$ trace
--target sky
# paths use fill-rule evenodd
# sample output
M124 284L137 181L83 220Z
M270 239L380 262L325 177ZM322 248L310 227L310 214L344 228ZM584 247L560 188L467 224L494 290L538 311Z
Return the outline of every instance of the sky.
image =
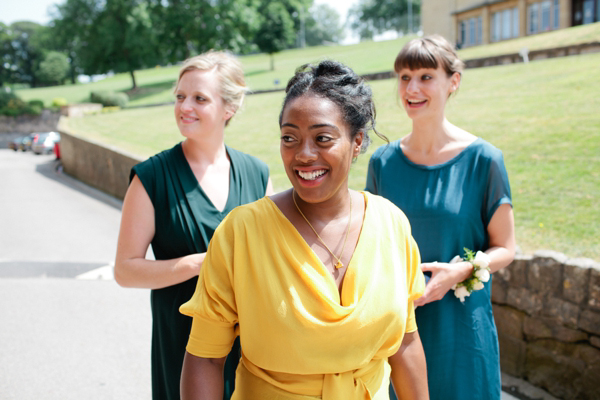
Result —
M62 4L66 0L0 0L0 21L6 24L10 24L16 21L25 20L46 24L51 20L48 14L48 9L55 4ZM337 10L344 22L348 9L359 0L315 0L315 4L319 4L323 3L328 4Z

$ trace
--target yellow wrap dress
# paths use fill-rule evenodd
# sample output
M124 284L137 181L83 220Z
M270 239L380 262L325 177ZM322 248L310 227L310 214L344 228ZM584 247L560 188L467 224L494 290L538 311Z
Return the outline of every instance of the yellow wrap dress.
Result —
M408 220L400 210L386 199L364 192L366 206L362 229L353 255L346 272L340 293L333 277L288 219L268 197L234 209L218 227L211 241L196 290L191 300L181 306L181 313L194 317L187 352L205 358L220 358L227 355L237 335L242 339L242 358L236 374L236 388L232 399L262 399L285 400L308 399L387 399L390 369L387 358L398 351L405 333L416 331L413 302L424 291L424 279L419 267L420 259L418 249L412 237Z

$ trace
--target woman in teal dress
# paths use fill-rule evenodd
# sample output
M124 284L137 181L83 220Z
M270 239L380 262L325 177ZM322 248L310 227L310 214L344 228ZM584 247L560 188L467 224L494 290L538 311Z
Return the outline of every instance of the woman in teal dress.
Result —
M389 199L407 214L413 230L413 235L420 249L422 261L421 269L430 278L423 296L415 302L417 322L426 356L430 397L435 400L472 400L501 399L501 385L498 340L491 306L491 280L485 283L483 289L473 292L463 303L453 294L452 286L470 277L474 266L468 261L449 263L456 256L464 256L464 248L487 253L491 261L489 266L492 273L508 265L513 259L515 250L514 225L509 183L501 151L489 143L451 124L445 117L444 109L449 96L459 88L463 65L450 44L439 35L411 40L399 53L394 65L398 78L398 97L412 123L412 131L401 139L378 149L370 160L366 189Z
M226 215L236 206L254 201L272 192L268 169L264 162L224 145L224 129L241 105L246 89L241 65L233 56L220 52L209 52L186 61L181 68L176 86L175 120L184 140L170 149L162 152L135 166L131 172L131 182L124 200L115 267L115 279L121 286L151 289L151 302L153 322L152 345L152 395L154 400L180 400L180 376L192 319L179 313L178 308L193 295L201 266L210 240L216 228ZM225 398L229 398L233 390L235 371L240 356L238 343L230 353L225 370ZM146 259L146 253L151 244L155 260Z

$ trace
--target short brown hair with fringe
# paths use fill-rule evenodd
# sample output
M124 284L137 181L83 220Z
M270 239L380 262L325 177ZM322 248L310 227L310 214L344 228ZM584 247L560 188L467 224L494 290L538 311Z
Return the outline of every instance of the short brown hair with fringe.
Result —
M405 68L412 70L423 68L437 69L440 64L449 77L456 73L462 74L464 68L464 64L459 58L452 45L443 37L439 35L431 35L424 37L411 40L404 46L396 58L394 65L394 69L396 73Z

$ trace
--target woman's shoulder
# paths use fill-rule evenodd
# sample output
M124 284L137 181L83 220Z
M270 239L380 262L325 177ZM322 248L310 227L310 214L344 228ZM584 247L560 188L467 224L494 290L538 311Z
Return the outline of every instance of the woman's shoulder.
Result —
M261 226L271 226L271 219L276 217L276 211L271 200L266 196L253 202L238 206L228 213L217 229L221 229L238 232L241 230L254 229Z
M472 153L480 157L491 160L501 160L503 156L501 150L492 144L481 137L477 137L477 138L469 147Z
M376 149L371 157L371 161L383 160L387 159L391 157L395 156L396 151L400 145L400 140L396 140L389 143L385 144L381 146Z
M268 168L266 164L261 160L256 157L235 149L231 147L227 146L227 152L229 156L235 164L236 161L241 168L260 168L258 169Z
M379 195L373 194L367 191L364 192L367 202L367 207L369 210L371 215L377 216L378 223L386 223L390 222L395 223L399 223L403 226L410 228L410 225L408 219L402 210L391 201Z
M180 152L182 155L181 147L181 143L179 143L169 149L164 150L135 165L132 169L130 178L132 179L134 174L136 174L142 178L148 175L154 175L161 169L160 167L173 161L174 158L179 156Z

